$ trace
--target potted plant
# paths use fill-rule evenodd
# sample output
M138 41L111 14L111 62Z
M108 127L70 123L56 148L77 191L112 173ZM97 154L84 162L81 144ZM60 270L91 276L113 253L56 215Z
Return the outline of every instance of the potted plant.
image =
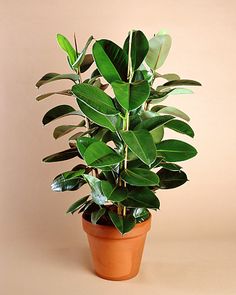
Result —
M67 104L59 105L48 111L44 116L42 121L45 126L54 120L68 116L78 116L78 123L74 125L61 125L55 128L53 135L55 139L70 133L68 149L43 158L43 162L57 162L77 157L80 163L71 169L56 176L52 183L52 190L57 192L77 190L87 183L91 189L91 194L80 198L68 208L67 213L82 213L82 222L89 241L96 273L101 277L112 280L122 280L132 278L138 273L146 235L151 223L150 209L156 210L161 207L155 192L164 189L175 188L187 182L187 176L177 162L188 160L197 154L196 149L188 143L175 139L164 139L164 130L169 129L194 138L194 132L186 121L190 120L187 114L174 107L163 105L163 101L171 95L193 93L186 86L200 86L199 82L181 78L175 74L160 74L159 69L165 61L171 46L171 38L164 30L154 35L149 41L141 31L131 30L128 35L122 48L110 40L95 40L91 35L82 51L78 52L76 37L74 37L74 46L61 34L56 35L59 46L65 51L72 74L47 73L35 84L38 88L46 84L57 80L68 79L73 82L72 88L39 95L36 100L40 101L55 94L70 96L78 105L77 109ZM93 41L92 54L86 52ZM82 77L89 68L90 75L86 78ZM91 71L92 64L95 68Z

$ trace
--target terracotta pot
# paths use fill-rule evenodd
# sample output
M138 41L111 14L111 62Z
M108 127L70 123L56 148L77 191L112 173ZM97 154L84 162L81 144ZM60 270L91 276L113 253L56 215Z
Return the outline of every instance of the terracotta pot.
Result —
M112 280L126 280L134 277L138 274L139 270L145 241L148 230L149 231L151 224L151 214L148 220L137 224L131 231L122 236L114 226L95 225L83 218L82 219L83 228L87 234L92 256L95 272L99 276L105 279Z

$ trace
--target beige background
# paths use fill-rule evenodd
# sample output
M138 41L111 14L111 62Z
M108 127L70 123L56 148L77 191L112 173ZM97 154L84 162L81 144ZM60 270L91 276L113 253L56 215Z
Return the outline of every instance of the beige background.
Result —
M236 295L236 262L235 245L236 199L235 147L236 143L235 128L235 111L236 107L235 88L236 44L235 40L236 20L235 16L236 2L219 0L139 1L55 1L0 0L0 28L1 34L0 49L1 139L1 217L1 258L0 293L4 295L79 294L123 294L127 292L138 294L145 292L152 294ZM43 128L41 122L42 115L51 107L61 103L70 103L70 99L56 96L37 104L34 98L39 93L33 84L46 72L68 72L65 56L58 48L55 37L58 32L70 37L76 32L80 49L91 33L96 38L110 38L121 45L131 28L143 30L149 38L161 28L167 29L173 37L173 46L165 66L161 69L163 73L176 72L182 77L200 80L204 87L195 89L195 95L172 97L167 103L183 109L192 117L192 125L196 133L195 140L183 138L197 147L199 155L191 161L182 163L191 181L176 190L160 191L158 195L161 201L161 211L154 215L152 229L147 240L141 272L138 277L128 282L111 282L100 279L92 274L86 238L81 229L79 216L67 216L65 212L68 206L83 194L81 192L57 194L50 190L50 182L56 174L71 168L77 162L73 160L56 164L42 164L40 158L67 147L66 139L53 140L52 133L56 123ZM61 84L57 82L41 90L62 89ZM66 118L65 123L73 122Z

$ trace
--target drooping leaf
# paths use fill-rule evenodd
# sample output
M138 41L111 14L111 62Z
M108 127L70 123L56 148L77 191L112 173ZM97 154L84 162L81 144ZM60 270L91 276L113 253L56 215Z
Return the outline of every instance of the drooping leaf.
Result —
M131 230L135 225L135 218L131 214L126 216L122 216L117 214L116 212L110 211L108 213L111 220L114 225L122 235L123 235Z
M92 224L96 224L99 219L105 214L106 210L106 208L102 208L97 211L93 211L91 214L91 220Z
M160 163L159 167L160 166L168 170L173 171L177 171L181 170L182 167L176 164L172 163L168 163L164 162L165 163Z
M53 181L51 185L52 190L56 192L71 191L78 189L78 188L85 183L82 177L80 176L82 175L86 172L85 171L84 169L81 169L77 171L71 171L65 172L57 176Z
M119 103L124 109L128 110L132 110L137 108L143 104L145 100L149 97L149 93L150 91L148 82L145 80L140 81L131 83L127 83L122 81L115 81L112 83L112 87L114 91L116 97Z
M129 184L135 186L153 186L158 185L159 181L159 179L155 173L147 169L139 168L131 168L123 171L122 171L121 175L122 179L126 181Z
M50 96L57 94L61 95L72 96L71 90L70 89L66 89L68 90L65 90L53 92L46 93L38 96L36 98L37 101L40 101Z
M132 67L133 71L134 71L139 68L139 67L145 58L148 52L149 48L148 39L147 41L146 37L143 32L139 31L134 31L132 32L131 49L131 55ZM129 34L125 41L123 48L127 55L129 54L129 46L130 32Z
M121 131L120 133L124 141L128 146L132 152L146 164L149 165L156 159L156 151L152 136L151 135L147 130L141 129L142 130L130 131Z
M153 107L152 107L151 111L156 112L159 114L165 114L172 115L176 117L182 118L183 120L190 121L190 117L182 111L174 107L169 106L157 105Z
M123 159L123 157L117 153L111 148L104 143L99 141L99 142L92 143L85 151L84 156L84 158L88 166L96 167L99 168L114 165L120 163Z
M159 33L155 35L152 39L149 40L149 50L145 60L148 66L154 71L162 66L166 59L168 55L171 45L171 38L168 34L160 32Z
M71 205L68 209L66 213L70 213L72 214L81 208L82 205L88 200L89 196L89 195L86 196L80 199Z
M169 81L178 80L180 79L179 75L173 73L169 73L167 74L162 74L164 75L158 74L156 75L157 79L159 77L165 79Z
M155 116L148 119L144 120L135 127L134 130L138 130L143 129L150 131L154 129L162 126L168 122L174 119L174 117L170 115L157 116L154 114Z
M177 80L169 81L162 85L165 86L169 86L167 87L174 86L185 86L183 85L192 86L201 86L201 83L197 81L193 80L185 79L181 79Z
M97 87L84 83L83 83L72 86L72 91L77 98L83 103L87 105L91 108L100 113L104 114L108 116L117 114L120 112L115 107L111 97L108 95L103 91Z
M40 88L39 87L41 86L54 81L66 79L73 81L73 82L78 81L79 81L79 75L75 74L64 74L52 73L48 73L42 77L36 84L36 87Z
M77 156L80 156L76 148L71 148L66 150L65 150L61 152L56 153L46 157L41 161L45 162L55 162L67 160L73 158Z
M69 59L71 66L75 61L77 57L76 51L75 50L71 44L66 37L60 34L57 34L57 41L59 45L67 54L69 58Z
M173 171L162 168L157 173L158 177L159 175L160 181L159 188L164 189L168 189L175 188L184 184L188 179L187 180L187 175L182 171Z
M133 208L148 208L159 209L160 207L160 203L158 199L154 193L149 189L145 187L141 187L139 188L135 188L131 191L128 194L128 198L122 202L122 204L128 207Z
M96 41L93 46L93 54L95 61L96 64L100 72L107 81L109 83L110 83L117 80L121 80L126 81L127 79L127 54L117 45L111 41L110 40L102 39L103 40Z
M85 121L84 120L82 121L77 125L62 125L55 128L53 134L54 138L57 139L65 135L79 127L85 126L84 125Z
M150 215L149 211L145 208L135 208L133 212L133 215L136 221L136 223L140 223L148 219Z
M45 125L56 119L72 112L77 111L74 108L69 105L58 105L47 112L44 116L42 120L42 123Z
M173 120L171 121L166 123L165 126L166 127L171 129L175 131L189 136L193 138L194 136L194 132L192 128L185 122L178 120Z
M92 37L91 35L87 41L85 46L81 52L78 56L77 59L73 62L72 67L80 67L84 60L86 52L88 48L88 47L92 41L93 40L93 36Z
M84 59L81 65L80 66L80 72L83 73L88 70L93 63L94 61L92 54L86 54L84 57Z
M165 140L161 142L156 145L157 149L157 156L161 156L165 158L166 161L171 162L175 162L187 160L193 157L197 154L197 152L195 148L189 144L179 140L169 139L171 140Z

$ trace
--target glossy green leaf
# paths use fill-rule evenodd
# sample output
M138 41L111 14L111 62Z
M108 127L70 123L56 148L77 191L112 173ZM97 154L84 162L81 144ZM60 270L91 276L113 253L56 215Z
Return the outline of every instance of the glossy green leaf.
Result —
M157 173L158 177L159 175L160 181L159 188L164 189L168 189L175 188L184 184L188 179L187 180L187 175L182 171L172 171L162 168Z
M106 210L106 208L102 208L97 211L93 211L91 214L91 222L92 224L96 224L99 219L105 214Z
M150 217L150 215L149 211L145 208L135 208L133 212L133 215L136 221L136 223L140 223L146 220Z
M70 191L78 189L84 182L83 178L80 176L82 175L86 172L85 171L84 169L81 169L77 171L71 171L65 172L57 176L53 181L51 185L52 190L56 192Z
M121 106L125 109L128 110L132 110L137 108L143 104L145 100L149 97L149 93L150 91L148 82L145 80L136 82L131 83L127 83L122 81L115 81L112 83L112 87L114 91L116 98Z
M170 115L157 116L156 114L153 115L155 116L148 119L144 120L140 123L137 126L136 124L135 130L145 129L149 131L153 130L154 129L162 126L168 122L174 119L174 117Z
M121 80L126 81L127 79L127 59L128 61L127 55L120 47L111 41L105 39L101 39L103 40L96 41L93 46L93 54L95 61L96 64L100 72L107 81L109 83L110 83L117 80Z
M139 31L134 31L132 32L131 49L131 54L132 68L134 72L141 64L145 58L148 52L149 48L148 39L147 41L146 37L143 32ZM127 55L129 54L129 46L130 32L129 34L125 41L123 48Z
M193 157L197 154L197 152L195 148L189 144L179 140L169 139L171 140L165 140L161 142L156 145L157 149L157 156L161 156L165 158L166 161L171 162L175 162L187 160Z
M95 177L90 175L84 174L83 176L86 181L89 185L92 191L91 196L94 202L99 205L104 205L107 201L107 197L103 194L101 184L101 180Z
M120 163L123 159L124 158L117 153L113 150L113 149L109 147L104 143L99 141L99 142L92 143L86 150L84 154L84 158L88 166L96 167L99 168L114 165Z
M82 205L88 200L89 196L90 195L86 196L80 199L71 205L68 209L66 213L70 213L72 214L81 208Z
M39 87L41 86L54 81L67 79L73 81L73 82L78 81L79 81L79 75L75 74L63 74L53 73L49 73L45 75L36 83L36 87L40 88Z
M155 160L156 156L156 151L152 136L151 135L147 130L141 129L142 130L130 131L121 131L120 133L124 141L128 146L132 152L146 164L149 165Z
M51 155L46 157L41 161L46 162L55 162L67 160L73 158L80 155L79 154L77 150L78 149L72 148L65 150Z
M190 117L182 111L174 107L169 106L157 105L150 110L159 114L166 114L175 116L187 121L190 121Z
M122 204L128 207L135 208L148 208L159 209L160 207L160 203L158 199L154 193L149 189L145 187L136 188L129 192L128 194L128 198L122 202Z
M155 128L152 130L150 132L151 135L155 144L160 142L163 139L164 135L164 127L162 126Z
M69 58L70 64L72 65L75 61L77 57L77 55L75 49L73 48L71 44L66 37L60 34L57 34L57 41L59 45L67 54Z
M107 116L96 111L92 108L87 105L81 101L77 100L79 106L84 115L87 117L93 122L99 125L100 126L107 128L111 131L114 132L116 131L116 125L118 125L118 122L121 121L121 118L117 116Z
M162 85L165 86L185 86L183 85L192 86L201 86L201 83L197 81L193 80L185 79L181 79L177 80L169 81Z
M47 112L44 116L42 122L45 125L56 119L72 112L77 111L74 108L69 105L58 105Z
M158 185L159 181L159 179L155 173L147 169L139 168L131 168L124 170L121 174L121 178L124 180L129 184L135 186L153 186Z
M168 170L173 171L177 171L181 170L182 167L176 164L172 163L168 163L164 162L166 163L160 163L160 166Z
M165 79L169 81L175 80L179 80L180 79L179 75L172 73L167 73L169 74L164 74L162 75L158 74L156 75L157 79L159 77Z
M81 52L78 56L78 58L72 63L72 67L80 67L84 60L86 52L88 48L88 47L92 41L93 40L93 36L90 36L85 46Z
M153 38L149 40L149 50L145 60L148 66L154 71L162 66L166 59L168 55L171 45L171 37L167 34L161 32L157 34L153 37Z
M83 157L84 157L84 154L86 150L89 146L90 145L95 142L99 142L94 138L88 137L79 137L76 141L76 145L78 150Z
M173 120L171 121L166 123L165 126L166 127L171 129L175 131L189 136L193 138L194 136L194 132L192 128L185 122L178 120Z
M105 180L101 180L101 188L104 195L108 198L109 198L114 188L113 186L109 181Z
M126 188L122 187L116 187L112 192L109 197L109 200L115 202L120 202L126 199L127 197L128 192Z
M134 227L136 223L135 224L135 219L132 215L122 216L121 216L114 212L113 211L109 211L108 213L111 220L114 225L122 235L123 235L128 232Z
M112 98L103 91L97 87L87 84L83 83L72 86L72 90L73 94L83 103L87 105L91 108L100 113L110 116L110 115L114 115L119 113L119 110L116 109L113 102Z
M61 95L72 96L72 94L70 90L71 89L66 89L68 90L65 90L53 92L46 93L38 96L36 98L37 101L40 101L50 96L57 94Z

